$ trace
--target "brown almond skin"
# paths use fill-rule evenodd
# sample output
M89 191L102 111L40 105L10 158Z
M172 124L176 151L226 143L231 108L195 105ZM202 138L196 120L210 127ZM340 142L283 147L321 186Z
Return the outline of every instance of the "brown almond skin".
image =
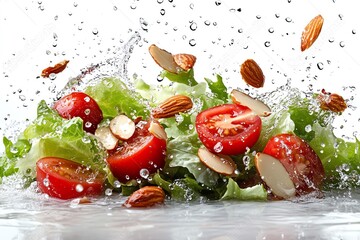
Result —
M163 204L165 200L165 193L162 188L155 186L145 186L132 193L127 199L124 204L125 207L130 208L134 207L137 208L142 208L151 207L158 204Z
M310 48L317 39L322 29L322 28L324 21L323 17L321 15L317 15L319 16L314 17L307 25L302 33L301 42L301 51L305 51L306 49Z
M323 93L318 96L318 100L320 104L320 108L324 110L329 110L336 113L340 113L344 111L347 107L347 105L343 97L335 93L332 93L328 95Z
M62 72L66 67L69 62L69 60L64 60L54 65L53 67L49 67L43 70L42 71L41 76L44 78L48 78L52 73L56 74Z
M251 86L256 88L260 88L263 87L265 79L265 77L262 70L258 64L252 59L247 59L246 61L242 63L240 70L240 73L244 81Z
M190 110L193 106L192 100L188 96L182 95L176 95L167 99L157 107L152 110L151 114L153 118L167 118L172 117L181 112L184 112Z
M186 54L182 53L183 54L177 54L173 55L174 60L183 70L187 71L191 69L194 65L196 61L196 57L195 56L190 54Z

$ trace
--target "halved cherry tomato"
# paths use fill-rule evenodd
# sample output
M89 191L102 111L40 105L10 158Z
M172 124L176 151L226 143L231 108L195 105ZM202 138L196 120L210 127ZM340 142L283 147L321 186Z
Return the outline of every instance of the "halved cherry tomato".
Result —
M236 155L244 153L247 149L252 147L257 141L260 135L262 123L260 117L253 112L252 110L245 106L234 104L223 104L200 112L196 118L196 129L202 143L212 152L230 155Z
M279 134L270 139L264 149L263 152L272 156L280 160L283 165L289 174L299 194L305 194L314 191L319 190L325 176L323 165L319 157L306 141L293 134Z
M83 127L86 132L94 133L96 129L98 124L102 121L103 117L102 112L96 101L86 94L82 92L73 92L63 97L57 101L54 105L54 109L58 112L61 117L68 119L75 117L80 117L83 121Z
M44 193L48 194L49 196L62 199L68 199L86 196L92 196L101 195L103 191L103 186L105 179L105 175L94 171L80 164L65 159L54 157L46 157L38 160L36 164L36 176L39 189Z
M165 164L166 148L166 140L158 138L151 134L148 130L150 122L140 121L136 126L135 132L131 138L125 141L114 151L109 152L109 156L107 160L110 169L113 175L121 182L125 182L131 179L136 179L141 178L141 171L149 172L149 174L153 173L158 169L163 168Z

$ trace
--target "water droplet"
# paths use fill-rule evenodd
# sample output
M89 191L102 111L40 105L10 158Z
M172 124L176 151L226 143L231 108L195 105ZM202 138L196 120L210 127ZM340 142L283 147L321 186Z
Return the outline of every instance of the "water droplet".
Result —
M342 41L339 43L340 47L345 47L345 45L344 41Z
M112 189L108 188L105 190L105 195L107 196L111 196L112 194Z
M221 4L221 2L222 1L219 0L215 1L215 5L218 6L222 5Z
M90 128L92 125L92 123L87 121L85 124L85 128Z
M116 11L118 10L117 6L113 6L113 10Z
M261 19L261 16L259 15L256 16L257 19Z
M273 29L272 27L268 29L269 33L274 33L274 27Z
M130 7L130 9L134 10L138 7L134 4L131 4Z
M157 77L157 81L160 82L161 82L165 79L164 78L162 75L158 75Z
M22 101L25 101L26 100L26 96L24 95L19 95L19 99Z
M197 24L194 22L193 21L190 25L190 29L193 31L195 31L197 28Z
M160 4L163 3L163 0L158 0L156 1Z
M343 20L343 16L344 15L340 14L338 15L340 20Z
M44 186L47 187L48 187L50 183L48 178L44 178L43 181Z
M354 28L352 31L352 34L356 34L356 30Z
M309 133L310 132L312 131L312 126L310 125L306 125L305 128L305 132Z
M331 43L335 42L334 41L334 38L330 38L328 41Z
M96 28L95 27L92 31L93 34L96 35L98 34L98 29Z
M265 47L270 47L270 45L271 45L269 41L267 41L264 43Z
M58 15L55 15L54 18L55 21L59 20L58 19Z
M250 165L251 160L249 156L245 155L242 159L243 162L246 167L246 169L248 169Z
M165 15L165 9L162 9L161 8L160 13L162 16Z
M189 9L194 9L194 4L192 3L190 3L189 7L191 8Z
M85 115L89 115L91 111L90 109L85 109L84 112Z
M120 188L121 187L121 183L117 180L115 180L113 184L115 188Z
M197 44L196 43L195 39L191 39L190 41L189 39L189 45L193 47Z
M150 173L148 169L141 169L140 172L140 176L145 179L147 179L148 178Z
M243 29L241 28L239 28L238 31L238 33L243 33Z
M50 73L49 76L50 81L51 80L55 80L57 75L54 73Z
M286 17L285 20L287 22L292 22L292 19L290 17Z
M212 23L208 20L205 20L204 23L207 27L208 26Z
M84 188L81 184L77 184L75 188L76 192L80 192L79 193L83 191L84 189Z
M280 14L276 13L275 16L277 18L281 17L280 16Z
M145 20L144 18L141 18L139 19L141 27L144 31L148 31L148 24Z
M317 66L319 70L323 70L324 66L325 65L321 62L317 63Z
M218 153L222 151L223 149L223 145L219 142L218 142L214 145L213 150L217 153Z

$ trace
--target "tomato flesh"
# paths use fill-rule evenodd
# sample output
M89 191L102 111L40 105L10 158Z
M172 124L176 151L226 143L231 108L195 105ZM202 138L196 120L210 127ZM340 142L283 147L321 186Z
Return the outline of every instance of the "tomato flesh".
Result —
M107 161L112 174L121 182L125 182L131 179L137 179L142 177L141 171L145 170L149 174L154 173L158 169L163 168L165 164L166 148L166 140L158 138L151 134L148 130L149 123L142 121L136 125L136 129L134 135L117 148L115 151L110 152Z
M286 133L287 134L280 134L273 137L269 140L263 151L265 153L279 159L287 171L295 186L296 190L299 195L305 194L319 189L325 176L323 165L319 157L306 141L295 135Z
M61 117L68 119L75 117L80 117L83 121L83 127L86 132L94 133L96 129L98 124L102 121L103 117L102 112L96 101L86 94L82 92L73 92L63 97L57 101L54 105L54 109L58 112Z
M244 153L247 149L252 147L257 141L260 135L262 123L260 117L255 114L251 109L245 106L236 104L224 104L203 111L199 113L196 119L196 130L202 143L211 151L215 153L219 153L229 155L236 155Z
M91 170L82 165L65 159L54 157L46 157L38 160L36 164L36 178L40 191L47 194L52 197L63 199L69 199L87 196L92 196L101 195L103 191L103 186L105 179L105 175Z

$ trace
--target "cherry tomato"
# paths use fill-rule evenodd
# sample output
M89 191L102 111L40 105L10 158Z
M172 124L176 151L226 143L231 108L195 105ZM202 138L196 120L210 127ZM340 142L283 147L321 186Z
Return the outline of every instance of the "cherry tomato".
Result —
M54 157L46 157L38 160L36 164L36 171L37 175L36 177L39 189L44 193L45 193L52 197L63 199L68 199L86 196L94 196L102 194L103 190L103 186L105 179L105 175L91 170L82 165L65 159Z
M102 112L96 101L86 94L82 92L74 92L63 97L57 101L54 105L54 109L58 112L61 117L68 119L75 117L80 117L83 121L83 127L86 132L94 133L96 129L98 124L102 121L103 117Z
M262 123L260 117L255 114L248 107L235 104L226 104L218 106L200 112L196 118L196 130L202 143L212 152L230 155L236 155L244 153L247 149L252 147L257 141L260 135Z
M319 157L306 141L293 134L279 134L270 139L264 149L263 152L272 156L280 160L283 165L289 174L299 195L305 194L319 189L325 176L323 165Z
M156 137L148 131L149 122L141 121L136 126L135 134L129 139L125 141L114 151L109 152L109 156L107 160L110 169L113 175L121 182L125 182L131 179L136 179L144 177L148 174L154 173L157 169L163 168L165 164L166 148L166 140L162 139Z

